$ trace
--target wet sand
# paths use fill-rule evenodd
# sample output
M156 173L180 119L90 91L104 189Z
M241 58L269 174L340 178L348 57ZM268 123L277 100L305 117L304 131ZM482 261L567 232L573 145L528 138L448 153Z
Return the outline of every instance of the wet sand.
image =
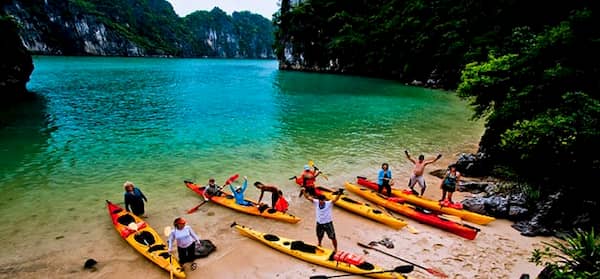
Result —
M412 233L406 228L396 230L336 207L333 214L339 249L363 255L369 261L390 269L405 263L373 250L364 250L355 243L360 242L366 243L389 238L395 246L392 250L378 244L379 249L425 267L438 269L452 278L519 278L524 272L534 278L542 268L528 262L532 249L542 247L540 242L550 240L544 237L524 237L511 227L511 221L497 220L487 225L473 225L482 229L474 240L468 240L448 232L396 215L409 223L419 233ZM173 216L185 216L190 224L203 239L211 239L218 249L206 258L196 260L198 268L192 272L189 264L184 264L188 278L308 278L313 275L341 275L342 273L305 262L277 251L241 235L229 225L234 221L260 231L272 233L313 244L317 243L315 232L314 209L308 201L298 197L298 188L290 182L282 182L282 187L290 203L290 213L303 218L298 224L290 224L242 214L214 204L206 203L195 213L188 215L183 212L201 202L198 198L178 188L177 192L184 193L160 202L155 198L147 205L149 218L145 220L160 233L172 222ZM63 235L57 235L54 239L34 240L22 243L9 243L0 258L0 278L169 278L169 273L159 268L138 253L119 237L112 227L105 208L95 207L89 210L97 211L98 220L90 220L86 230L71 231L65 227ZM357 174L373 178L378 168L374 168L343 177L330 176L329 181L320 181L331 188L341 188L346 180L352 181ZM410 163L400 160L390 164L397 182L396 187L405 184L411 168ZM438 200L440 179L427 173L426 180L429 186L425 196ZM443 168L456 157L446 155L441 161L429 166L427 172ZM408 278L436 278L425 270L415 267ZM99 262L93 270L83 269L84 262L90 257ZM246 195L255 200L259 195L255 188L249 188ZM36 245L43 245L45 253L40 255L35 249ZM325 236L323 246L331 248L331 241ZM461 201L466 193L456 193L455 200ZM351 197L360 198L347 192ZM266 201L271 199L267 194Z

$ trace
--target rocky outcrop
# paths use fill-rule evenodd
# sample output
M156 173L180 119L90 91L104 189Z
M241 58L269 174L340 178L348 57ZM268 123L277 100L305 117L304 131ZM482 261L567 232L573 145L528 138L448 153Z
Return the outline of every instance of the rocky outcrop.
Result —
M48 55L72 55L192 57L249 58L275 58L271 48L273 41L273 27L271 21L261 16L247 12L235 13L231 16L216 8L209 12L197 12L184 18L179 18L169 3L163 0L117 0L104 3L92 1L69 1L48 0L44 1L11 1L3 6L3 11L16 19L21 28L20 36L26 48L33 53Z
M473 196L462 201L463 208L483 214L515 221L515 223L511 226L526 236L535 236L542 235L546 236L555 235L576 228L588 228L598 224L597 217L591 213L597 211L598 201L591 198L582 197L576 193L561 191L546 195L541 195L528 186L513 182L493 180L462 182L456 189L460 192L471 192ZM484 154L461 154L456 164L459 171L464 174L481 174L484 169L488 170L489 166L480 166L478 162L486 162Z
M0 36L2 39L0 43L0 99L2 104L8 104L15 100L23 99L30 96L27 91L26 86L34 67L31 56L19 38L17 25L12 21L10 17L0 16Z

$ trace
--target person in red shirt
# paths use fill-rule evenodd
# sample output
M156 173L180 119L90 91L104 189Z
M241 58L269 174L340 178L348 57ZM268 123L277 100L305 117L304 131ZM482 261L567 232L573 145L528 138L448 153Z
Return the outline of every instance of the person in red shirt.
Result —
M317 190L315 186L316 179L319 175L321 173L319 169L315 167L313 170L309 165L305 165L303 171L300 176L296 176L296 183L300 185L306 192L314 197L318 196L320 194L318 190Z

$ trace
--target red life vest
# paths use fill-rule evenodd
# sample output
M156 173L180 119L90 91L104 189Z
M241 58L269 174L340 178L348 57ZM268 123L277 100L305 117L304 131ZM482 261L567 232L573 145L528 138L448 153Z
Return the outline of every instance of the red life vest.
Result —
M277 201L275 205L275 209L278 211L285 212L288 210L289 204L286 199L282 196L280 196Z

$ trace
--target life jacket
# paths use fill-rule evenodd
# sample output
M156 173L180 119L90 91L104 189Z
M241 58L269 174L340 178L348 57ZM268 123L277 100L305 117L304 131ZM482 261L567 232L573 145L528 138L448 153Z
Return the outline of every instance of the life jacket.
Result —
M285 212L288 210L289 204L286 199L282 196L280 195L275 205L275 209L278 211Z
M296 183L301 186L303 186L314 187L315 185L316 178L314 176L314 171L303 171L301 175L296 177ZM305 179L305 174L311 174L313 178Z
M365 260L362 256L343 251L337 251L334 255L333 259L339 262L342 262L355 265L359 265L365 262Z

